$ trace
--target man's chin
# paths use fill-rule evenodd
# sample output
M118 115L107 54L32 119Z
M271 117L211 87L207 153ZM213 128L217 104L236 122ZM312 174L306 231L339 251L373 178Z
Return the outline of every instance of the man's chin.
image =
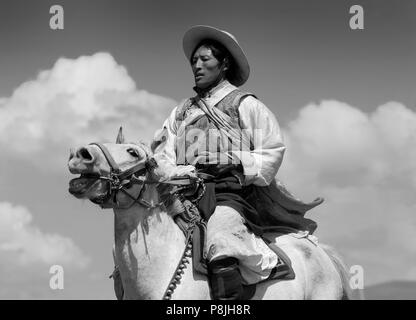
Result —
M195 86L200 90L205 90L209 85L205 82L200 79L199 80L195 80Z

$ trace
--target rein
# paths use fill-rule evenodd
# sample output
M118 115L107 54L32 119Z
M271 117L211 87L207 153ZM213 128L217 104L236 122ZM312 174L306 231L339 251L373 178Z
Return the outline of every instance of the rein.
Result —
M175 177L170 180L161 182L157 181L146 180L146 175L150 167L154 167L156 164L154 159L150 159L143 163L137 164L126 170L122 171L106 147L101 143L92 143L89 145L95 145L102 151L110 167L110 172L108 176L99 176L99 179L108 182L110 187L107 196L100 201L92 201L98 204L103 208L115 208L109 201L112 196L113 202L121 209L129 209L136 203L150 210L163 206L165 201L161 201L156 204L150 203L142 198L146 184L155 184L159 183L176 185L179 186L170 193L176 193L181 190L192 184L190 177ZM189 259L192 257L192 244L194 230L197 226L197 223L201 223L199 214L187 220L191 223L185 228L179 224L179 226L185 233L185 248L181 256L180 260L170 281L162 297L163 300L170 300L174 291L182 278L186 264L190 263ZM119 191L123 192L133 200L132 204L124 208L119 206L116 196ZM191 203L196 203L201 199L205 192L205 185L202 180L208 176L201 173L197 179L197 183L202 186L202 192ZM136 198L127 191L126 186L130 186L133 184L142 184L143 186Z

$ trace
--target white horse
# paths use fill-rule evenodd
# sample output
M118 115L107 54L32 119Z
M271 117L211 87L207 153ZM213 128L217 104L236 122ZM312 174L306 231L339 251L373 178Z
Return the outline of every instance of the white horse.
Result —
M211 298L207 277L201 274L194 272L190 252L186 246L184 234L163 206L159 206L160 196L156 188L157 184L129 183L133 172L136 172L134 179L139 182L146 180L160 181L164 176L163 167L150 168L145 165L151 157L151 151L144 144L123 143L119 140L118 143L93 144L82 147L71 153L68 165L71 174L80 174L79 178L71 179L68 191L78 198L89 199L96 203L109 203L114 209L114 222L115 244L113 249L114 261L119 270L124 291L123 299L160 299L165 298L185 300L189 299L202 300ZM256 292L252 299L351 299L351 293L347 271L340 258L327 246L321 244L317 245L306 238L297 238L289 234L282 235L270 233L265 236L283 250L290 259L296 276L293 280L271 280L257 284ZM122 189L123 184L125 192L116 192ZM118 291L115 285L116 295Z

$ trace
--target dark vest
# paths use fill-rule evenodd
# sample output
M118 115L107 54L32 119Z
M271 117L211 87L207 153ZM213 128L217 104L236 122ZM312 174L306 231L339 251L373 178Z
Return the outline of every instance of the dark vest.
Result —
M220 154L226 152L223 147L220 136L214 123L213 124L205 114L187 125L184 132L185 137L178 137L178 141L185 143L185 146L179 145L178 148L184 148L187 155L186 157L180 156L177 149L176 155L178 160L177 165L193 163L192 162L193 157L188 157L189 148L193 145L193 150L204 150L218 153ZM246 97L251 96L256 97L255 95L247 92L244 92L239 89L235 89L227 95L214 106L231 118L229 125L241 133L240 120L238 109L241 103ZM198 109L199 108L194 101L194 98L189 98L182 106L177 109L175 119L178 127L180 127L182 122L183 122L194 108ZM199 148L195 147L195 143L199 143L203 140L199 140L202 135L205 137L204 145ZM230 148L232 144L227 144L228 148ZM196 151L194 156L197 156Z

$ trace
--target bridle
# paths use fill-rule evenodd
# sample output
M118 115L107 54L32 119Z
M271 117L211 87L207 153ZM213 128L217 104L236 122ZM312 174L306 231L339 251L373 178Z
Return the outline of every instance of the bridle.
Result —
M157 208L164 205L164 200L156 204L150 203L142 198L145 188L147 184L156 184L160 183L176 185L175 193L186 188L193 183L189 177L177 177L167 181L160 182L146 179L148 172L153 168L157 166L156 161L152 158L148 159L144 162L139 163L124 171L122 171L106 147L100 143L92 143L89 145L95 145L102 151L107 161L110 168L109 174L104 176L100 175L98 179L109 182L109 190L104 198L97 200L90 200L98 204L103 208L112 208L127 209L131 207L136 203L150 210ZM179 284L187 264L192 256L193 240L193 233L198 223L204 223L196 219L196 215L190 222L185 231L185 248L173 275L162 297L163 300L170 300L174 291ZM133 201L128 207L121 207L117 202L117 193L121 191L130 197ZM128 192L127 187L133 184L141 184L142 187L137 197L135 197ZM197 178L197 183L202 186L202 192L192 202L197 203L205 192L205 186L203 182L203 178ZM112 277L118 268L116 265L114 273L109 277ZM201 173L201 177L208 176Z
M154 204L149 202L142 198L147 184L166 184L178 186L174 191L177 192L188 187L194 183L202 187L202 192L191 202L197 203L202 197L205 192L205 186L202 181L210 176L203 173L198 173L198 178L193 180L187 176L178 176L165 181L161 181L146 179L146 176L152 168L157 167L157 163L152 157L143 162L139 163L124 171L122 171L104 144L95 142L90 144L98 147L103 153L111 170L108 175L100 175L98 179L109 182L109 186L107 194L100 199L90 200L104 208L108 208L129 209L136 203L145 207L149 210L157 208L163 205L164 201ZM121 191L134 201L129 206L121 207L117 200L117 195ZM127 188L135 184L143 185L137 197L135 197L128 192Z
M98 204L103 208L108 208L129 209L136 203L146 207L149 211L163 205L163 201L155 204L149 202L142 198L147 184L152 184L159 183L158 181L148 180L146 177L149 168L155 165L155 160L152 158L139 163L124 171L122 171L103 143L92 143L89 145L95 145L101 150L105 157L110 168L110 171L108 175L100 175L98 179L105 181L109 184L108 192L103 198L90 200L97 204ZM133 200L130 205L123 207L118 203L117 198L118 192L122 192ZM132 196L127 189L134 184L140 184L142 187L137 197Z

